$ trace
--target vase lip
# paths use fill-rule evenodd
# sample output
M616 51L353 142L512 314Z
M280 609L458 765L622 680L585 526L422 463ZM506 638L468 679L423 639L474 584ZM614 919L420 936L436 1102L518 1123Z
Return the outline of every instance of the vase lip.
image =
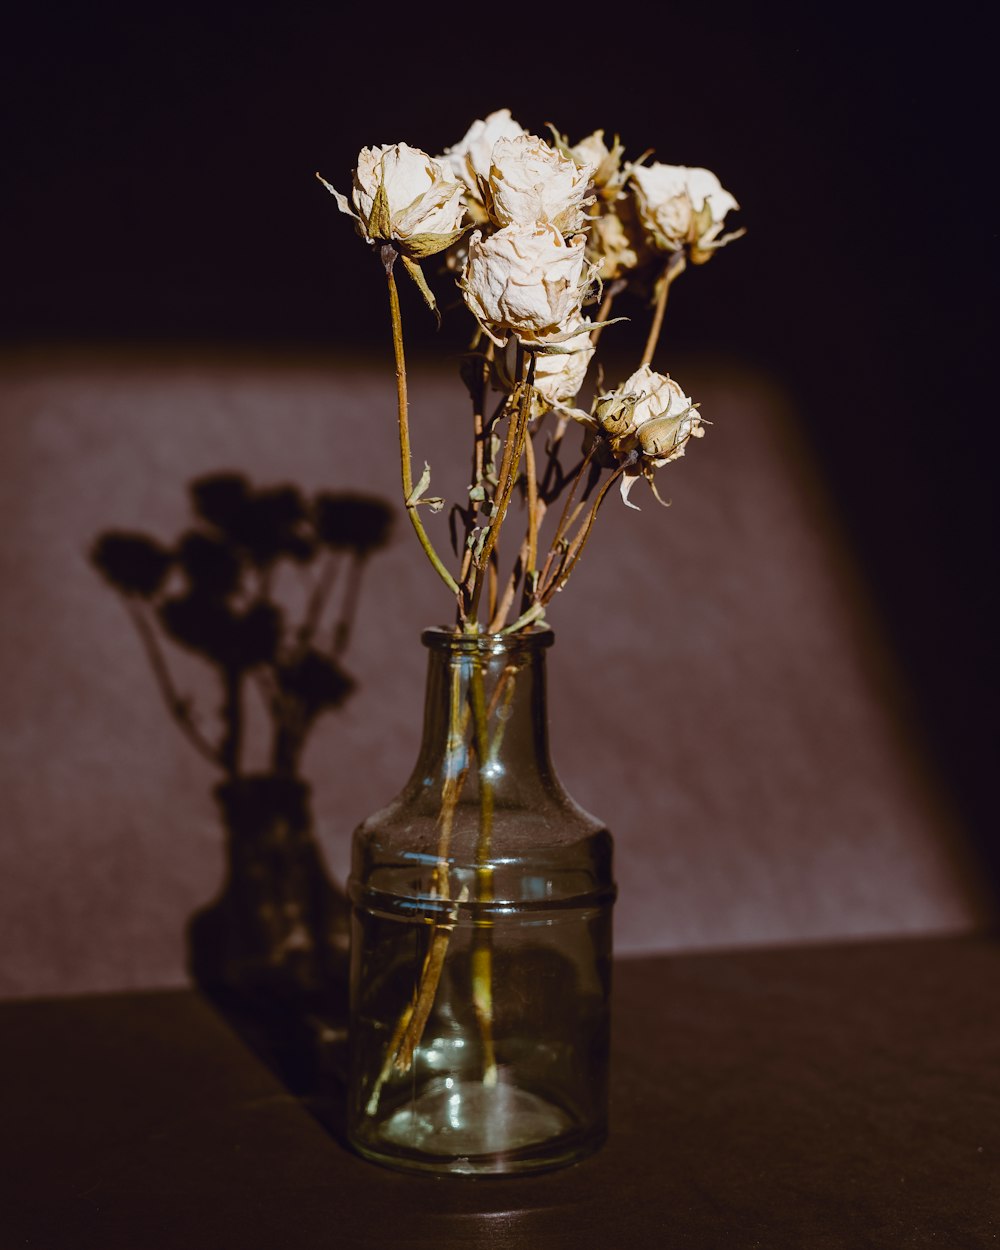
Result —
M535 650L551 646L555 637L553 629L546 625L533 625L528 628L512 633L466 633L454 626L436 626L425 628L421 634L421 640L428 648L462 654L509 654L524 650Z

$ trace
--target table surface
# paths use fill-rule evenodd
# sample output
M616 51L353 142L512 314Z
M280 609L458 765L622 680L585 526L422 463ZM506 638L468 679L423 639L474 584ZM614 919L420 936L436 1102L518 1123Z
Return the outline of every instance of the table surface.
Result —
M335 1091L308 1100L291 1092L205 999L193 991L160 991L0 1004L0 1069L4 1076L0 1248L266 1250L374 1250L664 1248L855 1250L926 1246L946 1250L1000 1246L1000 940L986 936L754 950L623 960L616 964L611 1135L601 1153L570 1168L531 1178L427 1178L388 1171L354 1157L337 1139Z

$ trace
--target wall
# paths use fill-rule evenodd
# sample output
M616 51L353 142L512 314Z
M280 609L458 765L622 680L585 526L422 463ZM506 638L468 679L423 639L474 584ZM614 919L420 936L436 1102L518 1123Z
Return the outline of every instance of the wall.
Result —
M984 922L990 907L954 806L936 773L891 645L874 615L801 434L799 417L779 385L737 361L681 356L674 367L713 425L686 457L660 473L670 510L637 491L638 513L609 498L587 555L549 614L558 636L551 658L552 744L561 777L578 802L606 819L618 838L618 946L626 952L953 930ZM216 775L170 720L123 604L88 561L93 540L108 528L145 532L168 544L192 522L186 484L203 473L235 468L259 486L291 482L305 491L360 489L396 502L394 385L387 360L117 353L10 355L0 374L4 465L0 549L5 606L0 625L5 830L0 849L0 992L10 995L176 984L185 978L185 923L222 885L224 836L210 790ZM449 618L447 598L403 521L388 549L371 557L346 664L359 689L347 705L320 721L305 755L320 842L331 870L343 882L352 826L399 789L415 757L425 668L418 630ZM466 399L457 376L427 362L412 370L414 452L434 465L434 488L454 499L465 482ZM183 693L193 693L209 726L219 702L204 665L175 648L169 655ZM427 522L443 545L444 516Z

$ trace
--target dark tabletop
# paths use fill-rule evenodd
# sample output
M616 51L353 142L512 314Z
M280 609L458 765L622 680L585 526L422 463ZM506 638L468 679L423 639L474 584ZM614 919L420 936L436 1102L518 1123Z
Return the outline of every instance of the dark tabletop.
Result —
M616 970L611 1136L601 1153L571 1168L531 1178L427 1178L398 1174L356 1159L337 1140L337 1089L309 1099L292 1094L205 999L188 991L134 993L0 1004L0 1067L4 1083L0 1247L222 1250L519 1248L545 1250L708 1247L813 1250L912 1247L958 1250L1000 1246L1000 942L983 936L730 952L619 961Z

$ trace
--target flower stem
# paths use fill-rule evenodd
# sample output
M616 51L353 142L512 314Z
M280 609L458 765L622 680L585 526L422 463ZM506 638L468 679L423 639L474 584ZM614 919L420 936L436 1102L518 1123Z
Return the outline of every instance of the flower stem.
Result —
M528 425L531 403L531 387L534 371L534 356L529 354L527 370L519 368L519 403L511 417L500 469L488 534L479 558L470 604L469 615L473 621L477 619L482 587L516 481ZM522 372L526 373L524 379L520 378Z
M402 331L401 313L397 288L390 261L386 267L396 371L398 420L402 485L405 506L418 540L433 567L449 589L456 597L460 597L459 586L438 555L425 530L418 511L418 503L412 500L413 487L408 415L407 381Z
M508 634L513 633L529 624L533 622L543 615L545 605L540 602L536 602L525 611L511 624L502 628L500 632L504 634Z
M472 747L478 759L480 779L480 822L476 854L476 901L488 901L492 894L492 869L489 862L493 817L493 789L485 773L486 761L496 756L507 720L501 715L491 743L487 729L501 702L510 705L517 668L508 664L499 678L487 706L483 669L473 658L467 695L463 698L463 677L468 668L460 659L453 665L450 684L445 781L442 790L435 881L436 897L452 902L449 883L449 852L457 805L469 772L464 745L472 724ZM465 886L453 903L449 919L434 921L411 1001L400 1014L366 1105L367 1114L376 1114L383 1087L392 1074L403 1075L410 1071L437 994L459 908L469 897ZM484 1047L484 1084L495 1083L497 1076L492 1033L492 947L488 921L473 938L473 999Z
M529 590L534 575L537 571L538 532L546 511L546 501L540 497L533 439L529 433L524 442L526 468L525 472L527 503L527 532L506 582L502 593L490 618L487 632L494 633L503 629L514 599L518 584L522 582L523 608L527 605Z
M549 581L539 592L539 602L543 605L549 602L553 595L564 587L581 555L584 547L588 539L598 511L613 484L619 479L627 466L623 463L617 467L602 487L587 517L570 544L558 568Z
M420 1043L437 991L454 925L453 921L434 923L412 1001L402 1012L394 1030L378 1077L373 1085L367 1105L368 1115L377 1111L382 1087L393 1071L403 1075L410 1070L415 1052ZM468 764L463 762L463 745L469 722L468 707L463 718L461 707L461 668L456 663L451 674L445 780L442 791L435 885L436 897L446 901L450 900L448 857L456 807L468 772Z
M539 500L536 465L532 438L528 436L525 441L528 523L527 538L527 550L524 569L526 584L536 570L539 517Z
M656 300L654 314L640 366L650 365L661 334L668 298L670 285L686 268L686 260L683 250L672 254L658 280L656 286Z
M494 345L491 340L479 356L480 368L473 397L473 432L472 485L482 491L486 468L486 447L487 429L485 411L485 399L490 370L494 355ZM468 539L479 518L481 503L477 496L471 499L466 516L465 546L458 580L462 590L460 614L462 624L467 619L465 614L471 595L471 579L473 552ZM475 351L482 332L478 331L470 351Z
M488 768L491 753L489 739L483 668L477 656L473 661L470 684L476 751L479 761L480 820L476 851L476 903L481 905L493 900L493 870L489 861L492 836L494 805L494 791ZM477 917L474 921L471 950L473 1004L479 1026L483 1050L483 1084L488 1087L497 1084L497 1070L493 1038L492 965L492 942L491 921Z

